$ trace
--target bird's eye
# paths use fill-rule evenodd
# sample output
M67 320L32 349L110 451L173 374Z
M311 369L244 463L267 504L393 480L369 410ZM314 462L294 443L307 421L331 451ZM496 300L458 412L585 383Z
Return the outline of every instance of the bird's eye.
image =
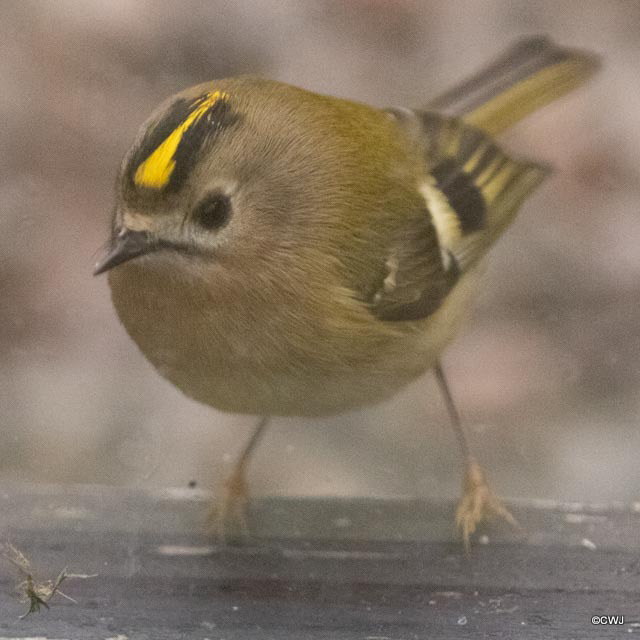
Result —
M204 198L196 207L193 213L193 217L198 225L207 230L214 230L219 229L225 225L229 221L231 213L231 204L228 197L218 193L211 194Z

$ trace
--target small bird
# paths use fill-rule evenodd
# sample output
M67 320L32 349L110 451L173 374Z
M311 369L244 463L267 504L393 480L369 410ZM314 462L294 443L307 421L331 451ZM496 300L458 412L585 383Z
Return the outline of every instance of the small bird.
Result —
M113 304L127 332L156 369L189 397L223 411L259 415L258 424L229 478L218 512L222 536L246 529L247 463L272 416L322 416L385 400L429 369L435 371L464 458L465 474L456 520L466 549L479 522L495 514L517 527L515 519L490 489L485 472L471 452L440 363L440 356L465 318L478 288L487 252L512 221L521 203L548 175L548 168L528 160L510 158L493 138L535 110L582 84L599 66L593 54L559 47L543 36L519 41L480 73L420 109L380 108L317 94L279 82L247 76L224 79L192 87L164 101L144 124L120 168L111 234L106 255L95 267L95 275L108 271Z

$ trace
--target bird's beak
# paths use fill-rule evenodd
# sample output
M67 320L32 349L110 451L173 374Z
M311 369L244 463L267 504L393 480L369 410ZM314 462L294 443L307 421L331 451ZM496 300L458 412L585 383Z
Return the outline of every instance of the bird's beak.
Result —
M109 251L96 265L93 274L98 275L103 273L125 262L154 250L157 246L152 241L148 232L144 231L134 231L123 228L116 236Z

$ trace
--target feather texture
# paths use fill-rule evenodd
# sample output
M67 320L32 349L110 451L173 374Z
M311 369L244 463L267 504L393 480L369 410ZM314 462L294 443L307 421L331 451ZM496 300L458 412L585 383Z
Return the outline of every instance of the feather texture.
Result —
M414 320L426 317L438 309L464 273L475 266L512 221L523 201L548 176L549 168L531 161L511 158L491 137L504 130L536 109L561 96L585 81L598 67L598 60L594 55L556 46L545 38L536 37L521 41L478 74L430 103L430 107L444 111L396 109L391 111L409 138L421 149L425 173L416 186L424 201L424 220L407 215L407 227L393 239L385 260L393 259L393 287L383 285L376 292L372 301L372 311L383 320Z

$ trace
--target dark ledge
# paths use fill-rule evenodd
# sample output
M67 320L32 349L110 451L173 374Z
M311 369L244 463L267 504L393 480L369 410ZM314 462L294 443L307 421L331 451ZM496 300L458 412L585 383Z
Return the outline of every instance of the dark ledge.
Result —
M11 485L0 490L0 542L8 541L29 559L35 580L54 580L63 568L74 574L99 574L91 579L68 579L60 588L78 604L55 595L48 609L19 620L26 609L14 587L22 578L11 562L0 563L0 640L18 638L152 640L316 639L405 640L419 638L611 638L640 636L640 506L511 501L509 505L527 533L518 535L500 521L486 526L475 540L471 560L466 558L453 531L454 504L450 501L400 499L254 498L249 519L254 535L244 547L222 547L206 531L209 495L196 489L139 490L86 486ZM624 615L624 626L595 626L590 622L593 615Z

